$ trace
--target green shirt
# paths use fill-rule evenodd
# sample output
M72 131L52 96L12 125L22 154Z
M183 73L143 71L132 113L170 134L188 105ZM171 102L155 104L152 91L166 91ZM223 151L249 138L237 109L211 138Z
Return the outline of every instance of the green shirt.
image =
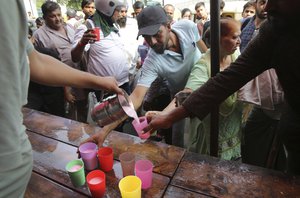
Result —
M240 156L240 131L242 115L242 107L236 100L236 94L234 94L229 97L220 105L219 128L219 156L223 159L231 159L236 158ZM210 132L210 116L208 116L201 121L197 118L193 118L191 119L189 135L188 148L191 151L203 154L209 154ZM210 78L211 74L210 68L211 68L210 60L211 54L209 49L194 66L189 77L186 87L192 89L193 91L200 87ZM234 54L231 55L231 60L234 62L239 55L238 49Z
M32 153L31 146L25 131L25 127L23 124L23 116L21 111L22 107L27 101L27 93L29 81L29 68L27 54L33 50L33 46L29 42L27 38L27 23L23 0L15 0L13 1L0 1L0 21L1 27L0 38L1 42L0 49L0 58L1 62L0 71L0 83L1 87L0 92L0 171L0 197L22 197L31 175L32 165Z

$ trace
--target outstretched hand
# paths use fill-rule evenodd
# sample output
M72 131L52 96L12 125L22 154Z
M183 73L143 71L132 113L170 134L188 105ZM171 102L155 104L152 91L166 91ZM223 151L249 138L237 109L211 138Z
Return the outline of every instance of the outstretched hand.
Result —
M161 112L155 111L150 111L152 112L147 112L146 116L149 123L149 125L143 130L146 132L150 131L150 133L152 133L156 131L158 129L166 129L171 127L172 125L172 123L170 119L169 118L168 114L165 114Z
M105 132L104 134L101 130L97 132L96 133L80 143L80 145L81 145L88 142L92 142L96 144L97 144L98 148L104 147L103 146L103 144L107 135ZM78 149L77 151L78 155L78 158L80 158L80 154Z

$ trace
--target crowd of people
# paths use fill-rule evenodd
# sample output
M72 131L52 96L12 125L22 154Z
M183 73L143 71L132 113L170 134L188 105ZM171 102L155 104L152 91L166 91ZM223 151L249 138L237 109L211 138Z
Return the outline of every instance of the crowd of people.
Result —
M60 5L52 1L47 1L41 6L42 16L35 19L35 23L26 19L26 13L22 0L9 3L1 3L0 21L3 26L3 30L0 35L2 41L0 57L2 64L0 81L3 86L0 107L1 126L0 155L0 197L22 197L31 174L32 164L32 153L30 144L25 132L21 110L24 106L82 122L88 122L90 98L93 94L100 100L114 93L122 94L123 90L129 95L137 112L146 116L150 124L143 131L157 131L154 139L178 146L185 147L190 151L210 155L210 113L218 104L220 128L218 139L218 157L227 160L237 160L254 165L280 170L295 175L300 175L300 142L299 72L300 64L296 54L299 49L298 27L295 25L299 18L297 12L300 5L297 0L251 0L244 5L241 20L221 16L225 1L220 1L220 56L219 63L220 71L215 77L211 77L210 18L204 2L197 2L193 11L188 8L182 9L180 19L174 19L175 8L173 4L145 6L142 1L137 1L132 5L133 13L128 13L129 7L119 0L82 0L81 8L85 18L78 18L76 10L69 8L66 13L62 13ZM114 129L127 133L122 126L129 121L127 117L105 126L85 141L97 142L100 147L106 136ZM181 93L187 93L188 97L182 104L178 105L177 96ZM187 124L188 139L184 140L184 129ZM11 9L20 15L14 15ZM95 27L100 30L98 36ZM64 21L63 14L67 16Z

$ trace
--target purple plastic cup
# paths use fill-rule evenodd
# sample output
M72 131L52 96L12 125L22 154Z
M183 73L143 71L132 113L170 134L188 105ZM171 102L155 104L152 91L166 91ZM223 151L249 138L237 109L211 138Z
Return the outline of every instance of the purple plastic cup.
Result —
M132 124L134 127L138 135L141 139L148 139L150 136L151 135L150 132L143 133L143 129L148 126L148 122L146 116L142 116L144 117L139 117L139 124L137 120L133 120L132 123Z
M151 187L152 183L152 178L153 172L152 174L153 167L153 163L151 161L147 160L138 160L135 165L135 175L141 179L142 183L142 189L147 189Z
M96 169L98 165L97 154L97 146L96 144L91 142L87 142L79 146L79 150L80 154L85 166L85 169L89 171L92 170Z

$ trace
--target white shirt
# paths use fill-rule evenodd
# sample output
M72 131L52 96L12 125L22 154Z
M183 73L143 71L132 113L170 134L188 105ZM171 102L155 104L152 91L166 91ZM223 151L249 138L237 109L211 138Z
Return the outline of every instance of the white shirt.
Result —
M100 40L94 43L89 45L90 46L85 49L89 48L89 53L87 69L90 73L100 76L111 76L115 77L117 81L119 86L129 81L129 67L126 53L124 49L124 45L119 34L113 31L106 37L104 37L103 33L100 28ZM82 37L84 33L87 29L87 26L82 25L75 30L75 36L73 46L74 47Z

